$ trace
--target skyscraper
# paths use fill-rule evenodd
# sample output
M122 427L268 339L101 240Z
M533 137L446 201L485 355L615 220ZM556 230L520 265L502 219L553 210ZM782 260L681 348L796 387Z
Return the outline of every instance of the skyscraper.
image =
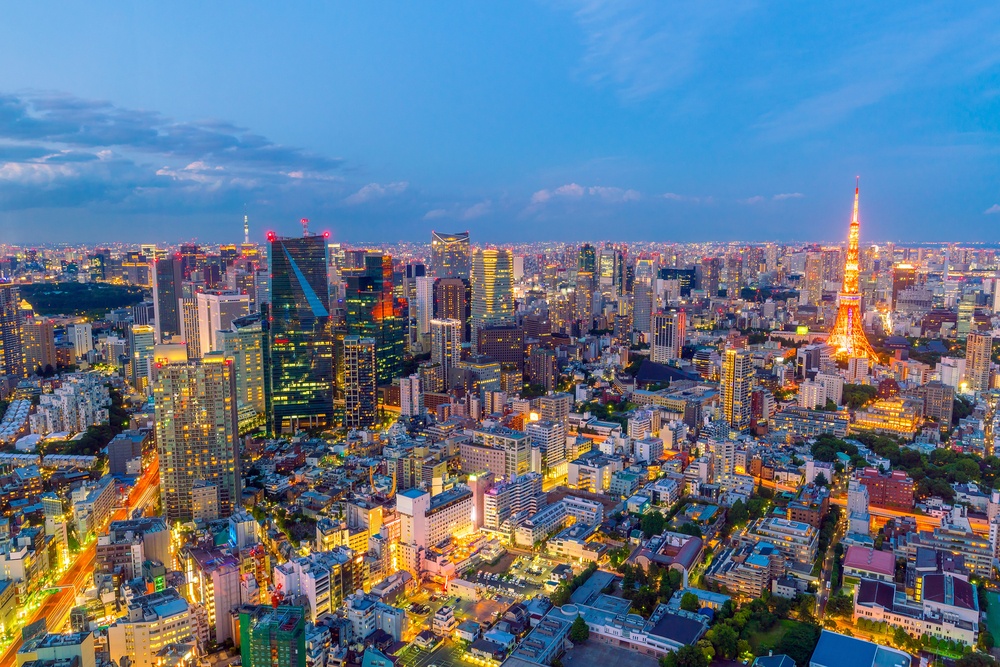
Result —
M219 355L200 361L181 361L158 363L153 391L155 407L155 432L160 464L162 506L165 517L171 522L192 520L194 503L193 494L196 482L207 482L216 488L220 516L227 517L238 504L240 496L240 479L238 451L237 399L232 361Z
M421 415L424 411L423 397L421 383L419 375L415 374L400 379L400 412L403 417L412 417Z
M227 291L212 290L199 293L196 296L198 323L198 334L200 338L200 349L203 356L211 352L221 349L218 344L218 332L230 329L233 321L249 315L249 296Z
M579 248L577 263L577 272L587 272L593 276L597 271L597 265L596 252L593 246L589 243L585 243Z
M344 338L344 350L343 354L345 381L345 410L344 425L349 429L366 429L375 426L377 422L376 346L375 341L370 338L364 338L354 335L349 335Z
M868 341L863 328L861 307L862 299L859 289L859 232L860 228L858 216L859 202L859 187L856 186L852 218L849 229L848 249L845 261L843 284L839 297L838 311L835 323L827 340L827 344L835 348L838 357L845 358L865 356L878 363L878 356Z
M20 292L17 286L9 284L0 284L0 373L20 378L25 375L23 354L20 309Z
M168 342L172 337L181 335L182 325L179 301L181 297L181 286L184 279L183 274L183 261L179 253L173 256L160 259L154 258L152 264L154 316L156 329L156 342Z
M990 378L991 358L993 339L990 334L970 333L966 340L966 383L969 391L978 392L988 391L990 387Z
M297 427L328 427L332 422L334 378L332 342L328 301L327 246L324 236L306 236L299 238L280 238L271 233L268 257L271 277L270 300L263 321L265 328L264 364L271 371L265 375L265 391L269 433L290 431Z
M512 252L508 249L477 249L473 255L472 276L472 290L471 313L472 343L476 342L476 330L488 324L497 324L511 321L514 314L514 307L512 285Z
M154 352L155 340L155 332L153 327L148 325L131 325L129 333L129 352L131 359L131 384L136 391L143 392L147 391L152 370L151 366Z
M235 377L238 410L251 408L260 415L264 415L265 410L263 348L262 328L259 316L250 316L233 321L231 329L218 332L217 344L224 357L232 359Z
M752 355L747 351L727 348L723 359L722 386L722 393L723 413L726 421L733 430L740 432L749 428L751 416L751 388L753 373Z
M654 314L652 318L651 339L651 361L658 363L667 363L672 360L681 360L681 353L686 335L686 316L684 311L673 310L668 312L660 311Z
M471 290L469 280L460 278L435 279L434 288L434 312L433 317L437 319L455 319L462 322L462 341L468 341L468 324L470 316L470 309Z
M805 269L800 292L800 304L819 305L822 299L823 287L823 255L818 252L807 252L805 260Z
M720 284L720 274L721 272L720 261L718 257L706 257L702 259L700 267L701 273L699 285L706 293L709 298L717 298Z
M406 322L402 303L398 303L393 290L393 269L391 256L380 252L369 252L364 255L363 267L345 270L345 317L347 334L373 339L376 350L377 383L381 385L388 384L401 374L406 336Z
M431 323L431 363L440 365L446 388L450 387L450 375L461 359L462 323L455 319L433 319Z
M431 253L432 271L434 276L438 278L460 278L469 279L471 266L471 250L469 232L448 233L432 231Z

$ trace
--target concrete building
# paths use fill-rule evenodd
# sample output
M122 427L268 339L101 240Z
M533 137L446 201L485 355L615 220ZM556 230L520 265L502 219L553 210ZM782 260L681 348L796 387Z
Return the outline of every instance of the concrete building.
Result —
M194 644L196 633L194 616L187 601L172 587L161 591L133 598L127 605L124 615L107 628L107 646L111 659L121 665L123 658L138 667L159 667L162 649L174 644Z

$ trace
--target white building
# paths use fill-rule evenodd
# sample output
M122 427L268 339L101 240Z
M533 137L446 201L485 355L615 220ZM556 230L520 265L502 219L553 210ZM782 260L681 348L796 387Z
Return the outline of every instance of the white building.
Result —
M405 417L412 417L419 416L424 413L423 397L419 375L415 374L400 379L400 397L401 415Z
M60 432L78 433L93 425L107 424L109 417L108 407L112 404L104 378L95 373L75 373L65 377L62 384L51 393L41 395L36 413L30 416L30 424L32 433L43 435Z
M130 664L139 667L152 667L158 664L160 650L172 644L194 643L195 627L194 617L187 601L172 587L158 592L134 598L129 602L125 615L109 626L107 632L108 649L111 659L118 664L122 664L122 658L128 658Z
M200 338L200 350L202 355L206 355L210 352L222 350L218 335L219 331L227 331L231 329L233 321L250 313L249 307L250 301L248 295L225 291L208 291L197 293L198 334Z

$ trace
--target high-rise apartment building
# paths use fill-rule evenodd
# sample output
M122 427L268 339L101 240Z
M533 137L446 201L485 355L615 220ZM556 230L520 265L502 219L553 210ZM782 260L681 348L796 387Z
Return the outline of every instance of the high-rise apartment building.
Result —
M701 273L699 285L706 293L711 298L715 298L718 294L720 285L721 263L719 257L704 257L700 265Z
M392 256L379 252L366 252L362 268L344 269L346 334L374 339L376 350L377 380L380 385L388 384L401 374L407 329L402 304L397 302L394 292Z
M431 254L432 271L434 276L438 278L460 278L469 279L471 266L471 249L469 232L448 233L432 231Z
M802 280L802 288L800 291L800 302L804 305L819 305L822 299L824 281L823 278L823 255L818 252L807 252L805 260L805 268Z
M229 330L217 332L217 346L225 358L232 359L236 382L237 407L241 410L249 406L260 415L264 414L266 405L264 389L263 334L260 318L256 316L251 316L234 320Z
M431 363L440 365L441 371L446 387L450 386L452 370L456 368L461 359L462 328L462 322L456 319L433 319L431 323Z
M77 358L86 357L88 353L94 349L93 340L93 327L91 323L83 323L79 322L73 325L73 338L74 352Z
M991 359L993 339L990 334L978 333L969 333L966 342L966 382L968 391L981 392L990 390L990 381Z
M508 322L513 318L514 310L512 283L512 252L507 249L477 249L473 255L471 315L472 340L475 344L478 329L488 325Z
M419 375L415 374L406 377L400 378L400 412L403 417L413 417L420 416L424 411L423 395L421 388L421 383Z
M344 425L349 429L369 429L377 424L376 344L374 339L350 335L344 337L343 349L345 408Z
M0 374L21 378L25 375L22 342L20 307L20 292L17 286L9 284L0 284Z
M22 325L22 349L26 374L30 374L48 367L55 369L57 365L54 329L54 322L47 318L33 316L25 320ZM117 363L117 359L110 359L110 363Z
M180 310L181 286L184 279L183 268L183 260L178 254L170 257L159 259L154 259L151 271L153 282L153 300L157 342L169 342L173 336L180 336L182 323Z
M268 433L292 431L297 427L326 427L332 423L334 383L333 345L330 327L327 246L323 236L306 236L299 238L278 238L271 233L268 257L271 277L270 302L262 320L265 326L264 366L271 371L264 376Z
M753 374L752 356L748 351L729 348L725 350L722 374L722 404L724 417L731 429L740 432L749 428L751 415L751 389Z
M680 359L686 335L686 315L684 311L673 310L668 312L659 311L652 316L651 345L651 361L658 363L667 363L671 361Z
M240 483L236 387L232 361L219 357L209 357L204 360L158 364L153 392L155 407L155 433L160 465L162 508L168 522L192 520L197 481L214 486L220 515L226 518L240 502Z

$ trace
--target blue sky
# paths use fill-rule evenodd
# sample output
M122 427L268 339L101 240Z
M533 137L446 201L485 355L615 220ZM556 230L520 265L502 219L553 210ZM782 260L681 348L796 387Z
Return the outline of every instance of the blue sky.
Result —
M812 3L581 1L494 3L21 3L8 6L0 26L0 239L5 240L223 241L238 238L245 203L256 237L271 229L294 235L300 216L345 241L423 240L431 230L471 230L475 240L494 242L559 239L688 240L836 240L845 236L855 175L861 174L863 237L880 240L1000 241L1000 6L996 3Z

